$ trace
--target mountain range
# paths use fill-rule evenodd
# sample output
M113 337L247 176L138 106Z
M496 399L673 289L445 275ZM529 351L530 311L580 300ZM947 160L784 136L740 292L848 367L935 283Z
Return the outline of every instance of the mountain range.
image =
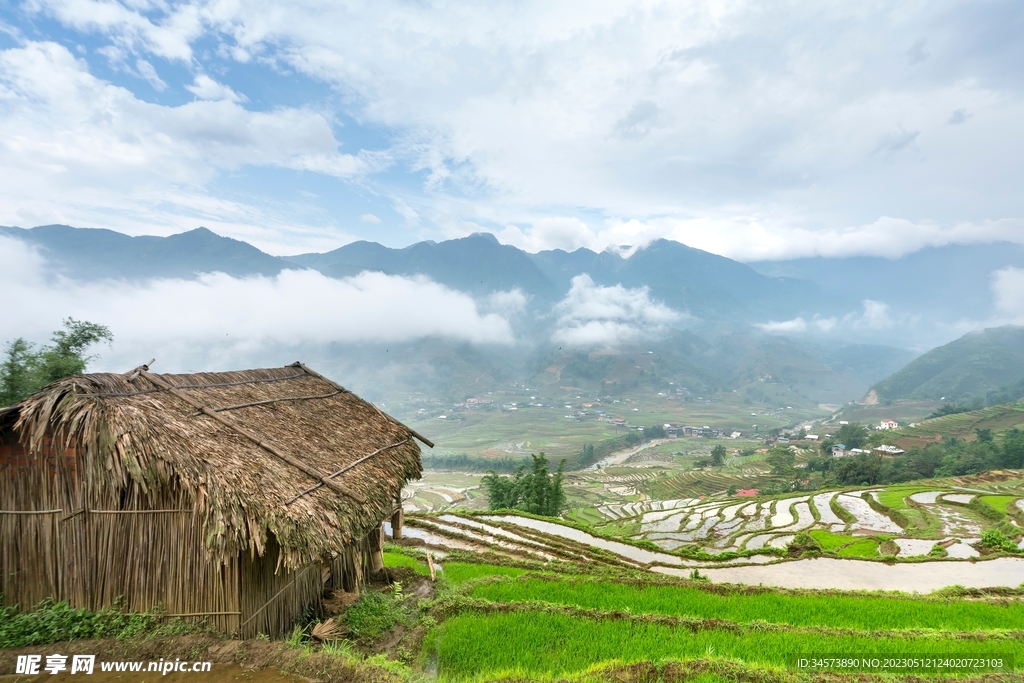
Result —
M331 278L347 278L368 270L402 276L422 276L482 301L493 293L519 290L528 313L519 320L521 343L513 352L435 339L390 345L385 358L372 344L335 351L332 360L372 385L385 375L394 386L413 387L427 378L452 396L520 376L534 383L555 379L579 386L654 386L676 380L706 391L729 388L760 393L765 376L787 387L787 399L837 403L853 399L916 356L915 347L930 346L966 310L979 317L992 311L991 276L999 268L1024 267L1024 250L1018 244L929 249L901 258L810 259L746 264L667 240L657 240L640 249L525 252L484 233L441 242L427 241L396 249L361 240L328 252L281 257L268 254L245 242L224 237L202 228L167 237L132 237L109 230L50 225L28 229L0 227L0 234L35 245L54 272L76 281L121 280L130 283L162 278L191 279L202 273L221 272L235 277L274 276L286 270L313 269ZM656 334L596 353L594 349L561 349L551 336L559 305L584 275L595 288L620 288L678 312L682 317ZM895 379L876 385L880 395L895 397L935 394L923 381ZM865 298L885 307L882 321L858 317Z

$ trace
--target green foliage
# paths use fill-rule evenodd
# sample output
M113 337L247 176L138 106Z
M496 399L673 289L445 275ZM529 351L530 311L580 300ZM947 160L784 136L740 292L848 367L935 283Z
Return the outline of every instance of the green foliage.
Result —
M480 480L488 492L490 510L517 509L542 516L558 516L565 507L565 495L563 489L563 481L564 459L553 476L550 472L547 460L543 452L538 455L532 455L532 469L528 472L522 465L513 477L500 477L493 470Z
M969 407L961 405L949 403L945 403L939 408L932 412L928 417L929 419L934 418L957 414L970 411Z
M350 633L355 639L363 641L372 641L398 623L405 621L408 617L403 606L404 596L400 582L395 582L388 591L373 591L365 593L347 609L344 619Z
M944 558L948 556L948 553L945 547L938 543L935 543L932 547L928 553L928 557L935 558Z
M86 355L87 348L102 341L110 343L114 337L106 326L68 318L64 322L64 329L54 332L50 343L36 351L31 343L20 337L7 344L0 367L0 407L17 403L31 395L50 383L64 377L84 372L87 364L96 357Z
M24 647L55 642L99 638L131 638L146 635L172 635L197 630L197 625L177 619L163 623L159 612L149 612L138 614L125 613L115 607L95 612L70 607L66 602L45 599L30 612L17 612L14 607L0 606L0 648Z
M878 541L871 538L863 538L855 541L839 549L837 553L839 557L857 557L876 558L879 556Z
M799 532L794 537L792 541L788 544L787 550L790 555L799 555L808 552L814 553L819 552L822 548L820 543L812 536L806 532Z
M665 438L666 434L664 427L660 424L647 427L644 430L644 435L646 439L656 439Z
M724 445L718 444L714 446L711 452L711 464L714 466L722 466L726 455L726 449Z
M291 649L301 649L307 640L304 628L298 625L296 625L285 641L286 646Z
M983 532L981 540L982 545L994 550L1010 553L1017 553L1021 552L1016 542L997 529L990 529Z
M967 334L944 346L933 349L919 357L874 387L881 399L939 399L943 397L961 401L984 396L988 393L1024 379L1024 327L1004 326Z
M429 453L422 456L423 465L425 469L436 470L451 470L463 472L480 472L493 470L500 472L514 472L522 463L522 459L505 456L499 459L472 457L466 453L443 454Z
M771 468L772 474L779 475L784 475L792 473L795 460L795 454L788 448L776 446L771 449L766 457L765 461Z
M867 441L870 434L867 429L863 424L853 422L841 426L833 438L835 442L844 444L848 448L862 448Z
M383 558L385 567L408 567L414 570L418 574L425 576L429 576L429 568L422 562L413 557L397 552L383 552Z

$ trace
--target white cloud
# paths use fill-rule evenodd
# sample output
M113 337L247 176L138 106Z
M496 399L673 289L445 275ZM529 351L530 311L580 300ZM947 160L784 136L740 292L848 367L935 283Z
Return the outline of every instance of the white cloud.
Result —
M360 216L360 221L371 224L378 225L382 223L381 219L377 216L371 213L367 213Z
M877 332L892 329L898 323L891 317L889 305L883 302L866 299L862 302L862 311L858 313L849 313L840 318L815 316L810 319L799 317L784 321L771 321L754 325L759 329L770 334L791 335L799 335L807 333L830 334L834 332L846 334L853 332Z
M167 84L160 78L152 64L146 60L139 58L136 62L136 68L140 75L157 91L161 92L167 89Z
M30 42L0 53L0 224L29 226L55 222L118 228L130 233L169 234L200 225L262 245L298 244L309 249L319 238L308 233L332 231L304 226L303 219L330 225L320 211L259 198L213 195L206 187L219 174L252 165L311 171L341 178L357 177L378 163L369 157L341 153L328 119L314 110L287 107L253 112L230 100L190 102L179 106L165 106L140 100L127 90L97 79L66 47L51 42ZM339 234L321 241L337 245Z
M216 81L205 74L195 75L193 84L184 87L198 98L202 100L211 100L215 101L224 100L237 103L247 101L246 97L237 93L230 87Z
M668 325L683 319L684 315L652 300L647 287L631 289L618 285L610 287L596 285L588 274L582 274L573 278L570 290L565 297L554 309L558 317L556 329L551 338L554 342L573 347L615 346L663 333Z
M1020 159L1024 152L1024 105L1013 36L1005 31L1021 10L964 1L913 6L797 3L631 1L605 4L532 0L482 9L458 4L380 2L362 6L306 0L186 0L176 3L129 0L29 0L27 10L108 39L111 56L128 61L143 53L199 67L210 44L218 58L312 79L339 96L339 114L389 138L389 156L420 177L421 187L383 190L412 228L430 231L496 229L503 240L533 249L644 243L658 237L671 237L710 251L747 260L811 255L900 254L933 244L1023 238ZM350 177L350 162L333 152L280 159L279 152L254 162ZM199 153L196 165L220 170L226 163ZM163 160L141 157L138 165L159 165ZM304 86L281 97L306 97ZM377 169L364 154L354 159ZM92 172L104 172L101 157Z
M807 331L808 327L807 321L802 317L798 317L793 319L785 321L771 321L757 325L758 328L770 334L801 334Z
M1005 319L1005 322L1011 322L1019 324L1024 323L1024 270L1010 267L995 271L992 275L992 287L997 315Z
M819 256L836 257L863 255L898 258L923 248L960 244L986 243L1001 240L1024 244L1024 220L1008 219L975 223L961 223L946 227L931 223L916 223L906 220L884 217L868 224L839 229L810 229L772 223L748 216L728 219L700 219L686 220L663 218L650 220L608 221L594 229L575 219L544 219L525 231L513 225L495 233L500 240L532 252L558 248L570 250L583 247L598 251L617 245L645 246L656 239L665 238L742 261L772 260Z
M49 277L44 259L22 241L0 236L0 260L7 265L0 272L0 288L5 293L4 315L0 317L0 341L22 336L42 341L68 316L108 325L115 336L114 351L104 354L108 362L139 363L138 358L156 356L163 359L162 367L169 367L201 347L205 355L229 357L239 367L269 346L289 348L305 344L400 342L429 336L446 337L477 343L512 344L513 338L509 322L497 313L483 313L472 298L421 277L408 278L368 272L341 280L330 279L315 271L285 271L275 277L235 278L217 273L204 275L195 280L155 280L138 285L115 281L84 283Z

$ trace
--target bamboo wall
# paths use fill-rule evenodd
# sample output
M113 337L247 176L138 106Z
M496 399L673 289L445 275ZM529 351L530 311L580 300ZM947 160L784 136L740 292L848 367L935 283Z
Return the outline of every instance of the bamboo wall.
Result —
M367 573L371 543L366 539L326 567L314 564L294 572L278 571L278 544L271 536L263 556L253 558L245 552L226 561L210 557L203 545L204 529L182 495L143 496L137 491L87 495L75 469L80 455L73 446L58 453L47 441L47 452L31 458L9 433L0 429L0 593L5 604L27 609L48 597L93 610L110 607L118 600L126 611L137 612L162 607L168 615L207 620L214 628L248 638L260 633L276 638L286 634L309 605L318 609L326 581L343 590L356 590Z

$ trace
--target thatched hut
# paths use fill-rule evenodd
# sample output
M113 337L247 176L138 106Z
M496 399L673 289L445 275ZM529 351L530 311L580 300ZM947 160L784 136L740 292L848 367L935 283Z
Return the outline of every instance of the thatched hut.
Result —
M0 410L0 590L5 604L28 607L49 596L94 610L119 602L131 612L160 607L168 614L208 619L215 627L244 636L282 634L329 586L355 591L368 572L380 568L381 524L386 517L400 514L400 491L407 480L421 476L419 441L431 443L371 404L298 363L282 368L185 375L157 375L144 366L125 374L90 374L63 378L16 406Z

